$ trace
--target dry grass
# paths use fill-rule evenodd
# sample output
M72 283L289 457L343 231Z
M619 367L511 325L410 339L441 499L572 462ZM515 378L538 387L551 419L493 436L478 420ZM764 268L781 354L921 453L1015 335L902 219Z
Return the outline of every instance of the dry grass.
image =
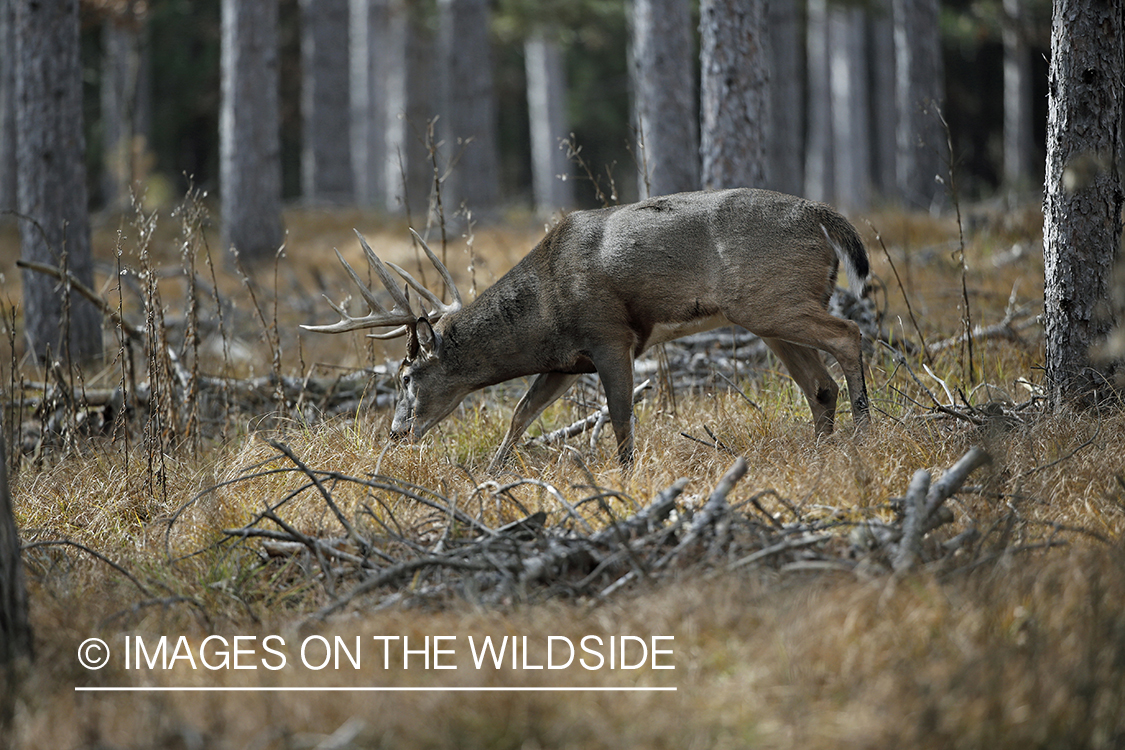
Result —
M691 478L683 503L699 503L732 461L730 455L685 438L710 430L751 465L731 500L769 489L810 514L880 514L920 467L940 472L974 444L983 444L995 459L955 501L953 534L973 524L984 534L976 564L959 570L925 570L900 578L746 570L632 591L604 602L558 600L483 610L468 598L429 608L370 612L360 605L329 624L302 625L305 616L329 600L323 587L294 560L262 562L254 544L216 546L221 529L240 525L301 482L294 473L264 475L198 494L249 469L283 466L264 438L280 438L309 465L357 476L374 471L434 489L497 524L522 516L519 507L476 492L518 392L510 387L472 398L418 446L384 445L389 414L374 411L311 425L286 420L266 434L249 417L199 452L171 445L164 458L167 481L154 486L144 445L97 438L23 466L12 487L25 542L69 538L125 566L135 582L75 547L39 546L26 552L38 658L18 702L13 738L19 747L314 747L337 729L355 731L351 747L472 748L1120 747L1125 741L1125 548L1125 415L1051 414L1029 408L1024 424L978 427L931 413L929 397L889 355L877 350L868 362L875 428L856 437L845 413L835 437L817 441L796 387L778 371L742 373L741 387L764 411L749 410L738 395L722 391L680 395L674 413L651 400L638 407L638 467L625 476L613 462L609 436L593 451L582 437L570 442L577 451L538 447L519 450L512 472L542 479L574 499L593 481L643 502L681 476ZM126 671L119 661L90 673L74 660L78 643L95 634L121 646L126 635L190 637L281 634L290 644L313 632L366 641L377 635L530 636L674 635L675 671L477 670L459 649L456 670L226 671ZM343 296L330 247L357 254L349 227L359 226L379 252L408 265L414 260L401 225L350 214L292 213L286 263L258 273L260 299L283 295L277 318L284 372L304 372L315 363L351 366L398 356L397 344L371 351L364 340L296 335L304 310L288 300L313 298L319 279ZM872 219L896 263L927 341L956 335L960 328L956 227L944 222L888 214ZM968 281L975 323L1001 320L1014 285L1020 302L1042 298L1041 254L994 266L1015 242L1036 246L1035 217L1021 214L988 223L970 239ZM1042 357L1034 328L1023 345L1005 340L977 341L972 372L956 347L936 357L932 371L978 405L995 398L1027 399ZM678 688L672 693L352 693L78 694L75 685L611 686L634 683ZM538 228L477 231L476 283L486 286L535 242ZM340 527L314 492L305 492L285 506L284 517L306 534L336 534ZM910 340L917 338L882 249L870 242L875 273L887 284L888 327ZM433 514L390 497L376 513L434 535ZM268 372L270 357L250 323L244 323L250 363L217 363L234 371ZM178 266L182 236L162 227L152 247L156 266ZM563 514L548 493L526 486L513 492L525 510ZM532 432L562 426L587 412L579 403L559 402ZM249 306L241 278L220 264L219 286L242 310ZM466 289L468 257L463 243L450 245L450 265ZM336 499L351 517L373 498L342 488ZM936 395L943 392L914 356L909 365ZM182 282L171 278L161 293L166 302L182 299ZM113 233L101 232L97 245L102 258L113 259ZM782 512L782 503L766 496L766 509ZM0 258L13 253L5 233ZM3 292L18 296L8 276Z

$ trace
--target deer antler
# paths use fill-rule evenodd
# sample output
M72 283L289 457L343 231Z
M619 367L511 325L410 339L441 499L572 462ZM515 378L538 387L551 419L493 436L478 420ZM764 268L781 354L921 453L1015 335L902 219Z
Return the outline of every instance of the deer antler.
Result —
M336 249L336 255L372 311L364 317L354 317L347 314L342 307L326 297L329 304L342 318L337 323L326 325L301 325L306 330L325 333L339 333L374 327L398 326L392 330L381 334L372 334L374 338L388 339L403 335L416 321L416 315L412 309L405 290L400 290L388 267L393 270L431 306L430 312L425 315L433 323L442 316L458 311L462 306L462 299L448 271L415 230L411 228L411 232L421 245L453 296L453 301L447 304L423 286L402 268L392 263L384 263L372 250L362 234L356 232L369 265L391 296L395 304L389 311L382 305L353 268Z

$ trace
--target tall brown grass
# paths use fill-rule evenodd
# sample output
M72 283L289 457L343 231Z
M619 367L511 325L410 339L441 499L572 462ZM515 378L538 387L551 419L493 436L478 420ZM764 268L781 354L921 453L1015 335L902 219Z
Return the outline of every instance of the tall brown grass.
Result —
M220 544L222 529L238 526L302 481L294 472L233 481L250 469L284 466L265 438L280 439L309 466L359 476L376 470L469 504L495 526L541 509L557 522L565 513L549 493L530 485L512 491L518 505L486 499L477 491L519 391L510 386L473 397L420 444L386 446L387 412L367 411L317 422L293 414L231 415L229 429L198 444L172 439L162 447L163 491L154 492L147 469L153 445L109 433L22 458L12 487L24 540L38 657L19 699L12 742L21 747L283 747L540 748L1119 747L1125 744L1125 453L1125 418L1120 411L1051 413L1032 401L1042 359L1038 328L1016 340L977 341L972 372L954 348L935 356L931 372L980 408L994 400L1019 417L973 424L933 411L931 394L944 401L944 390L915 353L903 365L879 347L868 358L875 427L857 436L844 413L836 436L816 439L801 396L777 365L739 374L739 386L762 410L724 388L678 395L675 410L652 398L638 407L637 466L630 475L616 467L608 435L593 449L580 437L567 448L529 447L518 451L510 471L542 479L573 500L585 496L591 481L643 503L680 477L691 478L680 507L698 505L732 461L730 453L684 437L712 434L751 465L731 501L761 492L766 510L855 519L883 515L920 467L940 472L976 443L994 458L951 503L956 518L949 536L973 525L982 536L975 558L906 575L779 572L767 566L633 589L604 601L555 599L482 609L471 596L421 608L369 611L362 600L337 619L310 626L304 618L329 600L324 585L297 560L267 559L257 543ZM78 685L174 685L613 686L625 678L610 672L479 672L463 661L452 671L213 672L125 670L118 659L99 673L79 667L74 650L90 635L120 644L125 635L282 634L294 640L313 630L329 635L529 635L674 635L675 669L636 678L676 693L148 693L141 695L75 693ZM217 288L235 312L223 324L242 354L199 355L211 374L307 374L313 366L364 366L400 356L399 346L298 335L297 324L328 312L315 293L341 298L347 285L328 259L333 245L359 260L350 227L358 226L379 252L407 266L415 260L402 225L356 214L292 212L285 259L245 281L215 256ZM891 332L915 340L902 297L907 295L928 342L959 334L960 269L952 253L958 231L948 221L886 214L872 217L904 280L900 290L877 243L869 244ZM1042 299L1041 254L1003 261L1013 244L1038 242L1035 212L983 220L967 246L967 284L974 322L1000 321L1014 286L1020 302ZM537 226L475 230L476 273L484 286L535 242ZM332 535L340 529L314 491L287 503L283 517L305 534ZM150 246L155 268L180 267L183 237L163 223ZM394 519L426 540L432 512L388 497ZM262 310L274 310L276 366L242 288L252 282ZM564 400L549 409L533 432L553 429L588 413L585 404ZM169 317L184 298L184 279L168 273L159 281ZM41 377L17 352L0 355L7 385L13 360L27 381ZM345 513L355 514L372 498L343 488L335 496ZM91 388L120 378L120 364L87 378ZM454 243L450 266L463 279L469 257ZM116 238L100 233L99 254L109 260ZM338 729L351 743L319 745ZM8 276L4 289L10 307L19 297ZM62 538L83 546L31 546ZM132 579L82 549L117 562ZM106 281L101 290L117 305L115 286ZM10 237L0 247L4 259L13 254Z

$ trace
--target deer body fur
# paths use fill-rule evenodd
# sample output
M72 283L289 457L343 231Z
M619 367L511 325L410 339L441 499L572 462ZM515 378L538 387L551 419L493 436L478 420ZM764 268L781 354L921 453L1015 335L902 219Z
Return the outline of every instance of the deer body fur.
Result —
M868 274L868 260L862 241L850 223L828 205L763 190L735 189L664 196L625 206L571 213L562 219L526 257L472 303L441 315L433 322L425 315L408 327L408 351L399 373L399 395L391 436L418 438L445 417L472 391L521 376L537 376L517 407L492 466L500 465L531 422L582 374L597 372L603 384L621 463L630 464L633 454L632 407L633 359L655 344L720 326L739 325L761 336L782 361L806 397L818 433L832 432L838 388L816 350L826 351L839 362L846 378L857 425L869 421L859 327L826 312L841 261L854 291L861 294Z

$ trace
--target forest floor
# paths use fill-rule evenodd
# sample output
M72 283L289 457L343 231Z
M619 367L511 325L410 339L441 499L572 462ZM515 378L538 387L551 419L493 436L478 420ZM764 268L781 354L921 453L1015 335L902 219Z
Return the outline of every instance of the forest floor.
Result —
M417 445L389 443L388 379L403 343L305 333L298 324L335 320L321 293L340 301L350 290L331 248L361 265L355 226L382 257L417 268L404 223L350 212L288 211L285 257L244 273L219 256L215 229L198 202L146 221L102 219L95 232L98 293L199 373L230 378L228 390L175 403L158 396L168 365L107 333L108 365L99 373L42 372L26 360L17 333L3 337L0 363L15 510L22 535L37 655L17 698L11 739L20 748L551 748L1120 747L1125 744L1125 418L1119 406L1089 413L1051 413L1042 400L1042 219L1034 208L974 207L965 218L964 269L956 220L882 212L856 222L871 254L883 334L893 346L874 345L866 356L874 427L856 434L843 388L835 435L817 439L797 387L770 357L713 357L733 365L676 388L658 383L637 405L637 463L624 474L614 460L611 435L523 446L502 475L485 471L519 395L518 382L474 395ZM538 512L543 546L611 526L686 478L669 524L698 515L737 455L746 458L747 472L728 492L730 528L818 530L782 555L748 555L737 543L695 551L660 569L642 551L550 580L486 590L477 578L427 568L439 556ZM919 564L896 572L855 532L893 522L919 468L939 476L975 445L991 457L946 504L953 520L928 534ZM451 235L446 262L464 291L488 287L542 236L543 223L515 216L497 226ZM361 367L373 374L354 399L321 414L328 396L293 401L277 383L332 384ZM0 288L6 330L19 330L16 232L0 225ZM532 436L568 425L597 407L595 380L545 412ZM1016 331L943 347L963 332L963 298L976 326L1009 322ZM405 574L382 586L358 589L395 560L414 560ZM110 393L97 410L65 405L64 393ZM138 399L130 411L112 411L112 390L123 385ZM94 670L79 661L100 655L89 638L105 641L110 663ZM499 664L480 656L485 637L508 648ZM254 378L265 384L252 394L232 385ZM685 537L664 535L661 556ZM386 477L382 488L350 481ZM269 528L275 538L236 530Z

